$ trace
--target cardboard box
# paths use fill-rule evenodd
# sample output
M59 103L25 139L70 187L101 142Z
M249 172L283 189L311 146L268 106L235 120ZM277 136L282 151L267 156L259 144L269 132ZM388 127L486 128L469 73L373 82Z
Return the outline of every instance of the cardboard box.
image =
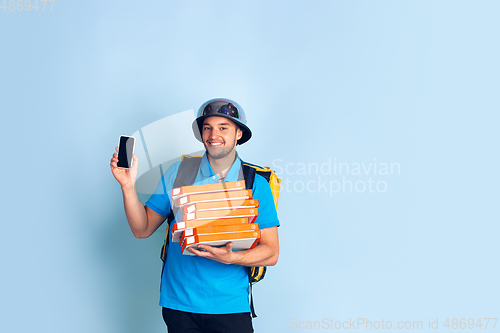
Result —
M202 226L213 226L226 225L245 224L249 224L248 218L244 217L245 218L234 218L222 219L204 220L200 220L174 223L172 227L171 236L171 240L174 242L179 242L182 234L185 230L194 228Z
M174 200L174 205L175 205L181 208L186 205L195 203L204 202L212 202L232 200L239 200L252 199L252 190L237 190L233 191L226 191L210 193L200 194L194 194L185 196L178 199L179 200Z
M235 209L225 209L205 211L196 212L185 214L182 218L182 222L185 222L195 220L218 219L230 218L245 217L249 217L249 223L253 223L258 215L258 208L237 208Z
M200 202L187 205L182 208L182 214L184 215L188 213L192 213L196 211L202 211L224 209L247 208L258 208L259 203L257 199L237 199L235 200L229 200L210 202Z
M258 229L257 231L253 231L234 233L214 234L192 235L194 236L185 237L181 245L182 253L188 255L194 255L186 250L191 247L198 249L198 245L202 244L206 245L215 246L224 246L229 242L233 242L233 251L244 250L253 248L257 245L260 238L260 232Z
M171 190L171 195L172 199L178 199L187 195L200 194L204 194L224 191L245 190L245 180L240 181L228 182L224 182L212 184L198 185L182 186L184 187L175 188Z
M250 224L236 224L232 225L210 226L202 226L190 229L186 229L182 234L180 242L182 243L183 238L195 235L209 234L213 234L232 233L238 232L255 231L260 229L257 223L252 223Z

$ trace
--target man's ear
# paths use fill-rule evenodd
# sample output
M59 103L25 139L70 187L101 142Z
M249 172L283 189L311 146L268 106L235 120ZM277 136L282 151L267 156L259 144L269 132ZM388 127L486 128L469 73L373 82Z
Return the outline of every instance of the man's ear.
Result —
M241 139L241 138L243 134L242 130L238 127L236 133L236 138L237 140Z

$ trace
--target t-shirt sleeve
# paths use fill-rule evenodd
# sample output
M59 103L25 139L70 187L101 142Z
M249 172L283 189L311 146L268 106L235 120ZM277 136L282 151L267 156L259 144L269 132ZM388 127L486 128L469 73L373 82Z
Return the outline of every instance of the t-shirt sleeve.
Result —
M165 217L169 215L171 208L171 204L170 191L172 188L177 172L179 166L181 162L177 162L170 166L167 170L162 176L160 180L154 193L150 197L145 205L157 213Z
M255 177L253 187L253 197L259 200L258 216L255 222L259 224L259 229L269 228L271 227L280 226L274 201L272 193L270 186L264 177L256 174Z

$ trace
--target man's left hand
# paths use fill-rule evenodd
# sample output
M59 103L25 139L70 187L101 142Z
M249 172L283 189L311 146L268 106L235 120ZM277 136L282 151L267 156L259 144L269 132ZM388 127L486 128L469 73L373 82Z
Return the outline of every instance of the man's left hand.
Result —
M202 250L198 250L191 247L186 250L198 256L207 258L226 264L230 264L234 263L237 255L236 253L232 251L233 243L229 242L223 247L214 247L207 245L203 245L201 244L197 246Z

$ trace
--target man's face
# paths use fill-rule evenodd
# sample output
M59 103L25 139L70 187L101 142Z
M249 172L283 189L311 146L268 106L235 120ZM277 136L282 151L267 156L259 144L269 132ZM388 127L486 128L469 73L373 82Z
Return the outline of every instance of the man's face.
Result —
M233 121L224 117L212 116L204 119L202 129L202 136L204 145L208 155L214 159L220 159L225 157L235 149L237 142L242 136L242 132L239 128Z

